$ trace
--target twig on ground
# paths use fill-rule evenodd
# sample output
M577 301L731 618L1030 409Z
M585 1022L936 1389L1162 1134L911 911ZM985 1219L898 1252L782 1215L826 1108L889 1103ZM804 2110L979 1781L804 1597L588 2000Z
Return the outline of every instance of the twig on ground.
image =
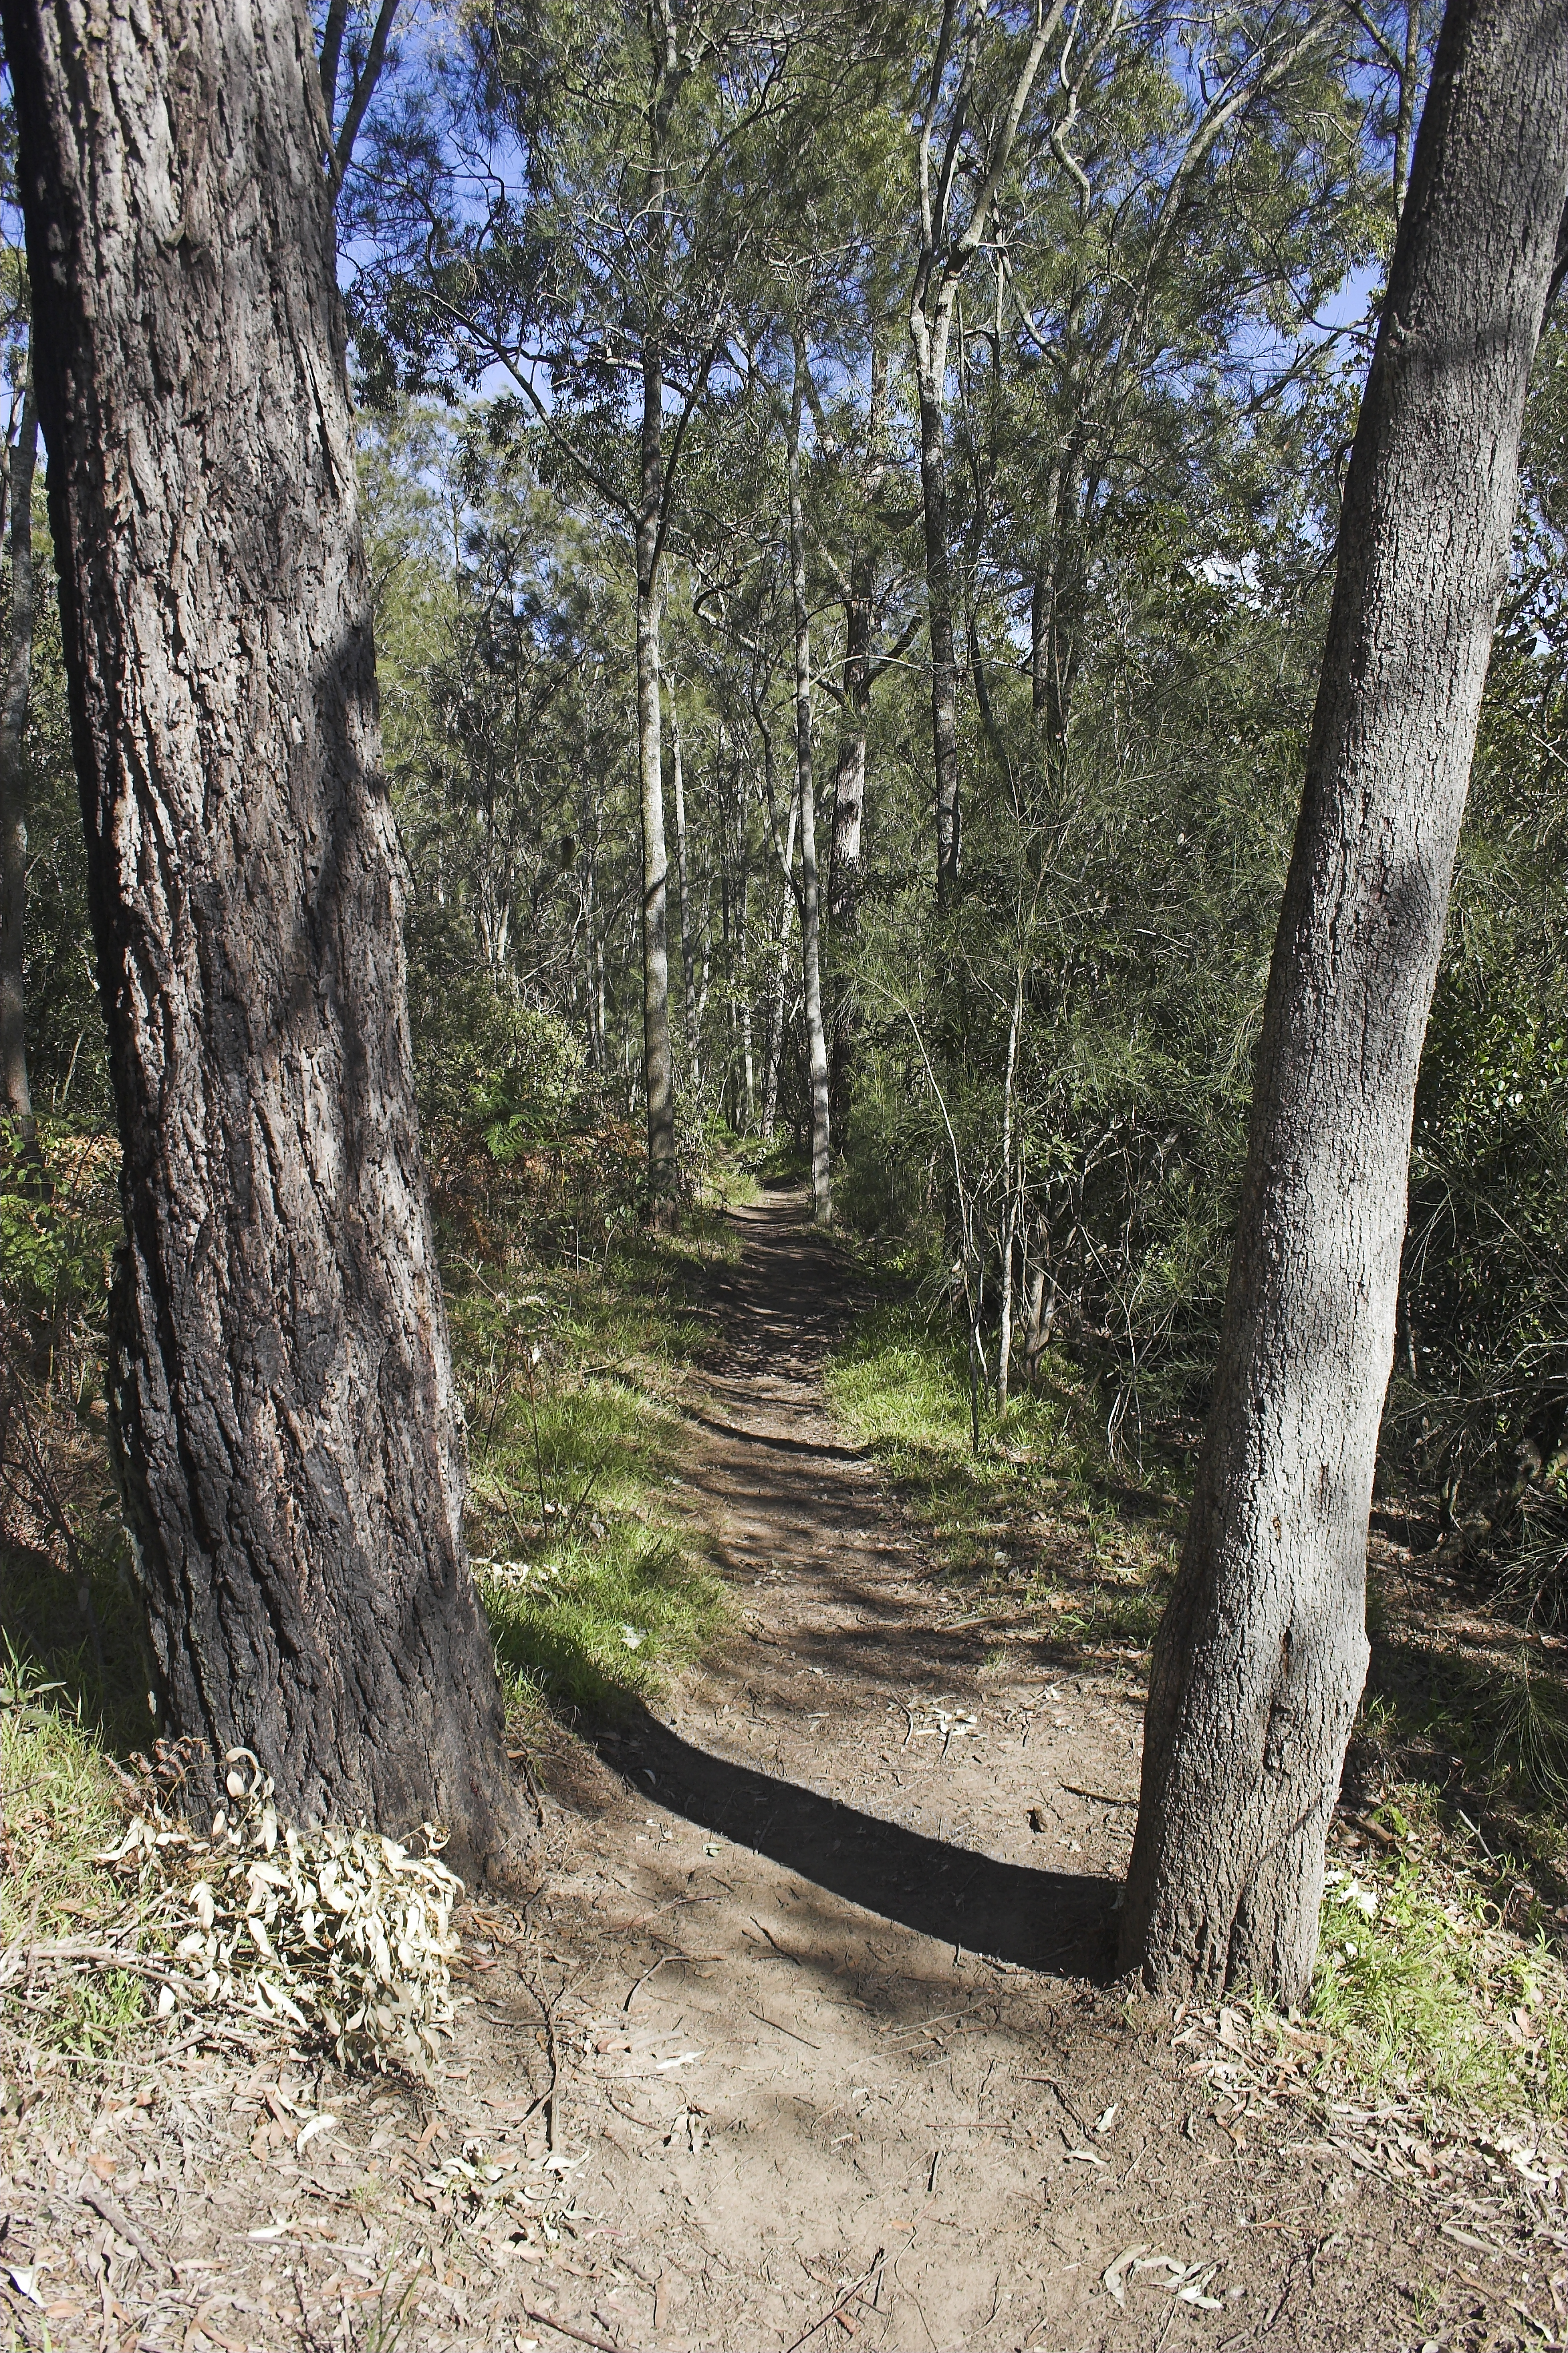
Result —
M816 2321L785 2349L785 2353L798 2353L812 2337L836 2318L864 2291L879 2274L885 2262L885 2251L879 2247L870 2264L858 2279L842 2293L831 2309Z
M103 2221L154 2269L166 2270L178 2279L168 2258L161 2253L152 2242L96 2181L87 2178L80 2185L79 2193L82 2201L94 2211Z
M584 2345L598 2348L598 2353L622 2353L622 2348L614 2346L606 2339L577 2327L543 2311L523 2305L521 2308L526 2317Z

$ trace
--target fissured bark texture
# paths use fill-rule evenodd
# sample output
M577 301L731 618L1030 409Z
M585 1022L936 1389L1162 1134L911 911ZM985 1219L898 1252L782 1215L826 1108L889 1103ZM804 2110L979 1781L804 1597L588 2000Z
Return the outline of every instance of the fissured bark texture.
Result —
M252 1747L294 1816L370 1819L389 1831L439 1821L461 1866L508 1870L518 1852L493 1655L461 1551L461 1438L413 1100L402 940L401 868L381 759L369 603L362 548L319 84L305 10L288 0L4 0L34 299L37 370L100 969L124 1159L125 1243L111 1297L111 1419L166 1729L214 1749Z
M1376 1441L1392 1351L1415 1084L1437 965L1498 599L1506 576L1526 379L1539 335L1568 179L1568 13L1558 0L1450 0L1348 477L1334 598L1310 747L1305 791L1268 991L1240 1215L1207 1436L1176 1588L1154 1650L1137 1835L1122 1918L1121 1963L1156 1989L1184 1991L1249 1980L1288 2002L1305 1995L1315 1956L1326 1830L1365 1672L1364 1558Z

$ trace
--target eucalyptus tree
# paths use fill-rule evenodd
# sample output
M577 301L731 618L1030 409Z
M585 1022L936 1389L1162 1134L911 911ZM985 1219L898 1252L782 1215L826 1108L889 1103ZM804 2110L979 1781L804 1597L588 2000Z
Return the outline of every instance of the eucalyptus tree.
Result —
M801 487L801 427L805 404L806 360L799 332L793 340L791 392L786 438L787 540L792 598L795 757L795 802L801 846L800 930L810 1110L811 1172L815 1220L823 1226L831 1222L830 1113L828 1059L823 1006L821 898L818 875L811 620Z
M909 565L899 561L900 540L919 517L919 507L900 511L900 456L896 446L890 331L884 290L868 272L848 307L850 321L825 338L826 360L839 380L826 399L816 383L816 364L802 343L798 353L816 441L804 479L804 524L825 606L837 605L837 679L824 667L819 676L837 712L837 736L823 930L831 1126L842 1140L852 1112L856 1013L855 960L860 926L868 749L874 694L879 681L900 662L921 625Z
M676 1188L676 1120L668 997L668 867L660 697L660 633L683 465L696 419L718 380L747 372L750 286L770 210L766 195L785 143L809 112L831 112L821 83L855 70L832 12L773 11L764 0L729 0L715 9L679 0L584 13L558 0L543 7L494 0L467 17L468 52L446 81L450 111L438 134L392 142L384 178L380 259L361 282L366 353L396 357L413 380L505 372L521 417L533 420L551 467L592 495L620 533L636 585L637 737L643 865L644 1063L650 1195L658 1213Z
M370 1817L394 1831L440 1821L470 1863L511 1868L517 1831L492 1651L463 1558L461 1441L415 1113L405 1002L399 860L379 752L374 670L315 56L304 11L288 0L101 18L72 0L16 0L4 9L35 308L35 356L100 979L121 1141L126 1233L112 1288L108 1377L115 1460L150 1629L156 1717L210 1760L186 1785L195 1805L221 1794L224 1750L249 1747L291 1814Z
M952 321L964 275L992 230L995 207L1022 130L1038 135L1040 111L1029 111L1047 54L1054 47L1060 77L1078 23L1062 0L1032 0L1032 6L991 8L968 0L942 0L928 65L922 65L912 98L918 227L908 316L917 388L930 648L937 895L945 906L956 893L962 863L958 702L946 447L946 409Z
M1142 1799L1121 1935L1122 1964L1157 1988L1185 1990L1250 1981L1284 2003L1305 1997L1315 1956L1325 1836L1366 1665L1365 1552L1377 1435L1392 1357L1414 1099L1499 599L1507 578L1526 386L1553 276L1568 186L1568 16L1555 0L1449 0L1346 482L1335 586L1300 817L1259 1042L1247 1163L1208 1429L1176 1587L1155 1646L1146 1723Z

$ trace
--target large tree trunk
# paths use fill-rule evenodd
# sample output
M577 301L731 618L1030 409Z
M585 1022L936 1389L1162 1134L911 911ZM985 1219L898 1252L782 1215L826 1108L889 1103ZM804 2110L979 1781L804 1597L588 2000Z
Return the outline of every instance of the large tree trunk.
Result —
M1284 2002L1306 1994L1315 1955L1325 1835L1365 1670L1364 1552L1380 1414L1391 1361L1415 1084L1438 958L1498 597L1506 577L1522 409L1568 185L1568 16L1558 0L1450 0L1347 483L1338 570L1300 820L1266 1005L1243 1198L1208 1433L1176 1588L1154 1651L1137 1836L1123 1915L1121 1961L1155 1988L1184 1990L1251 1981Z
M29 359L16 444L10 453L8 487L11 512L11 606L4 701L0 707L0 1107L16 1122L25 1145L34 1145L36 1131L26 1062L24 952L27 845L23 753L29 696L35 602L32 525L32 501L37 428L34 370Z
M380 747L321 97L306 12L289 0L184 0L104 15L81 0L3 0L35 308L36 361L100 982L121 1140L126 1232L111 1295L110 1401L118 1473L149 1619L159 1725L209 1752L251 1747L295 1817L370 1818L392 1832L438 1821L466 1866L509 1867L517 1831L491 1648L462 1555L462 1446L414 1104L402 941L402 873Z
M795 693L797 794L802 860L800 914L804 1003L811 1114L811 1155L814 1219L819 1226L831 1223L829 1076L821 986L820 897L816 855L810 627L799 472L799 440L805 367L797 344L788 445L788 493L792 593L795 626Z

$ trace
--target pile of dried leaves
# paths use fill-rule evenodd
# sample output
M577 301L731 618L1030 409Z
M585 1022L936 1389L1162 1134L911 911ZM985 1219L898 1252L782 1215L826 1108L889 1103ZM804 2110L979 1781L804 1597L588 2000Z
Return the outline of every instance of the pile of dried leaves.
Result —
M271 1783L248 1751L235 1750L226 1757L229 1805L216 1815L210 1835L200 1837L156 1806L133 1817L119 1843L100 1860L134 1877L141 1903L138 1942L143 1955L153 1940L167 1954L159 1999L160 2014L216 2007L246 2012L265 2024L321 2036L344 2067L398 2063L426 2075L455 2016L449 1968L461 1946L451 1921L464 1884L439 1859L433 1833L423 1854L365 1829L304 1831L278 1819Z

